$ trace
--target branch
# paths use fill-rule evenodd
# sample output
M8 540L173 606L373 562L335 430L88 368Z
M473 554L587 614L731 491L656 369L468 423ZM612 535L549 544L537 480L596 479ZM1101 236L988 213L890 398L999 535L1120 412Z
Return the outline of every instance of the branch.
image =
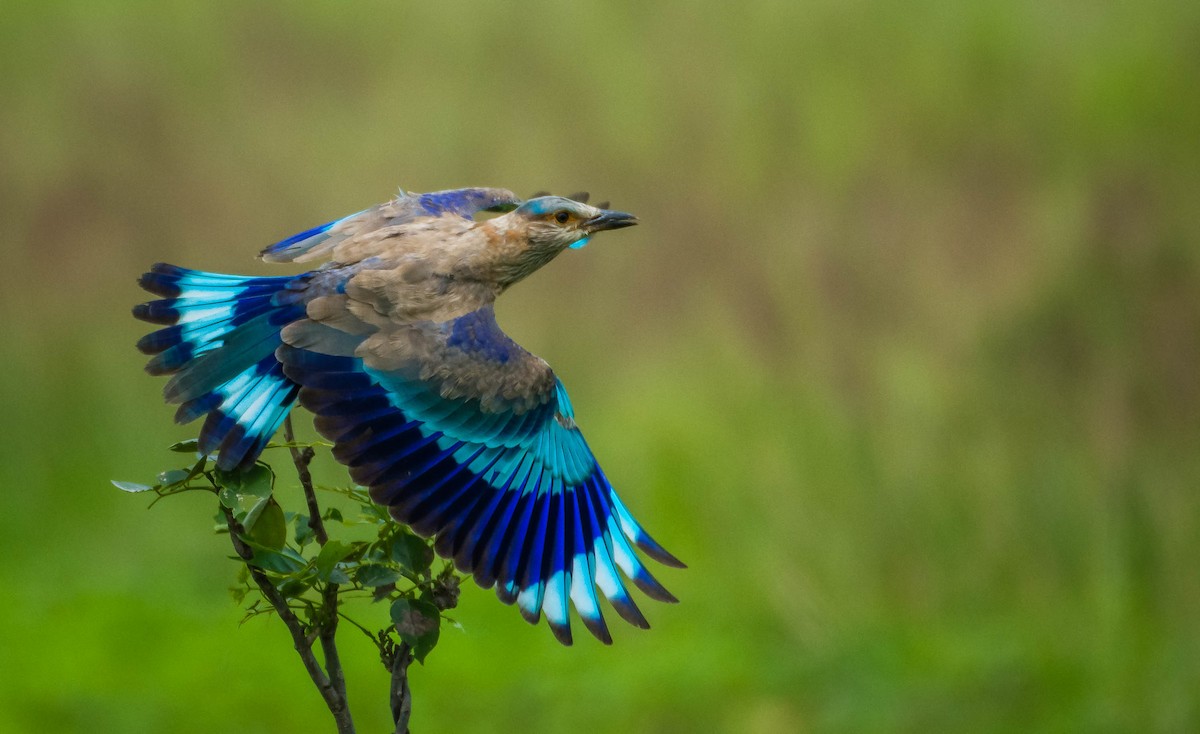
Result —
M314 450L310 447L306 447L302 450L295 445L294 433L290 412L285 419L283 425L284 436L299 476L300 481L304 491L309 517L309 524L318 543L323 546L329 540L321 517L309 466L315 455Z
M390 668L391 674L390 700L392 713L395 724L394 734L409 734L408 724L411 714L412 698L407 675L408 669L413 660L410 645L402 642L398 645L383 637L390 644L385 656L384 663Z
M384 664L389 670L391 674L390 700L392 713L395 724L394 734L407 734L412 705L411 690L408 680L408 670L414 658L411 647L402 640L398 645L390 638L386 629L379 636L381 655ZM429 598L440 613L456 607L459 594L459 579L454 575L452 566L448 566L446 571L434 580Z
M292 637L294 647L311 679L334 717L339 734L353 734L355 730L346 699L340 664L335 648L331 659L322 631L322 644L326 656L326 664L335 676L333 680L322 670L313 653L311 641L307 637L304 623L294 614L287 601L261 569L249 564L253 557L253 550L241 539L246 530L235 517L231 509L222 505L234 549L247 565L251 575L263 596L268 600L288 629ZM331 584L325 588L327 597L331 586L335 603L332 627L336 628L336 600L337 586ZM328 625L322 624L322 630Z
M340 717L344 717L346 723L349 727L348 731L353 731L353 725L346 700L346 687L343 669L340 660L335 638L339 620L338 609L338 584L328 583L325 588L322 595L323 600L319 638L325 660L325 667L333 688L340 693L342 709L333 713L339 724L339 731L343 731Z

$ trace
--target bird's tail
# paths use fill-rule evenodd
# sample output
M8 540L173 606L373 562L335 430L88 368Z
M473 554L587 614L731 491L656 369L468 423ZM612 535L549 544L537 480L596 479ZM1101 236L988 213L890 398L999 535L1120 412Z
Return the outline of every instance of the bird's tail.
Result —
M142 352L153 356L145 367L151 375L172 375L163 392L167 402L179 404L176 421L184 424L207 414L199 439L199 449L205 453L218 453L217 467L227 471L251 466L287 415L300 388L285 376L275 354L283 325L305 316L299 296L306 276L249 277L202 272L159 263L139 279L141 287L163 298L136 306L132 314L141 320L166 326L143 337L137 345Z

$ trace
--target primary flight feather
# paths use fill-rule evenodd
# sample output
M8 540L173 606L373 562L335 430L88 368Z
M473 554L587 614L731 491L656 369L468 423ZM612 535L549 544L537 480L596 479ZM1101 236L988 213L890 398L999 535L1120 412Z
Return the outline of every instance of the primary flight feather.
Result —
M518 346L497 326L492 305L500 294L569 247L582 247L595 233L636 224L633 215L587 204L587 195L541 196L525 201L504 189L470 188L424 194L403 194L383 204L297 234L265 249L261 257L268 262L306 262L327 257L325 266L296 276L254 277L214 274L159 263L141 277L140 286L162 298L134 308L136 318L164 326L137 343L150 358L146 371L171 376L163 393L183 423L206 415L199 446L227 471L251 466L297 400L316 415L316 428L334 443L334 455L394 518L435 541L436 549L535 623L543 612L558 641L571 644L569 606L574 606L587 628L604 643L611 642L596 588L626 622L649 627L625 586L622 574L654 600L675 601L638 558L634 546L665 565L684 567L641 528L617 496L581 435L566 391L546 362ZM486 210L500 215L479 221L473 217Z

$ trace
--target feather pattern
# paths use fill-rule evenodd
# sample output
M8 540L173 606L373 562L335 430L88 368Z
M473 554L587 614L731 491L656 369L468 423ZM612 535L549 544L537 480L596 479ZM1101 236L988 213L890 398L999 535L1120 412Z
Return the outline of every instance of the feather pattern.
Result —
M437 539L436 549L486 588L494 586L505 603L517 602L525 618L535 622L544 613L557 639L568 645L572 640L568 610L573 605L588 629L601 641L611 642L595 589L612 603L620 616L638 627L648 626L616 571L618 567L639 587L658 600L673 601L629 546L641 548L668 565L682 566L618 508L624 509L573 422L563 425L571 410L560 382L555 379L553 397L532 413L532 421L511 410L492 415L482 409L479 397L439 398L428 383L370 368L361 358L325 355L284 345L278 353L286 375L302 386L300 402L319 416L318 427L336 446L337 459L347 464L355 481L369 487L373 500L389 507L395 519ZM499 415L500 425L481 432L478 425L492 422Z
M171 376L163 393L168 402L180 404L175 419L184 423L208 415L199 436L202 451L218 453L218 466L227 471L252 464L282 422L300 389L286 377L274 356L282 325L302 317L303 309L293 305L277 305L277 296L305 276L260 278L214 274L158 263L138 281L146 290L165 298L136 306L134 316L165 327L142 338L137 347L151 357L145 369L151 374Z

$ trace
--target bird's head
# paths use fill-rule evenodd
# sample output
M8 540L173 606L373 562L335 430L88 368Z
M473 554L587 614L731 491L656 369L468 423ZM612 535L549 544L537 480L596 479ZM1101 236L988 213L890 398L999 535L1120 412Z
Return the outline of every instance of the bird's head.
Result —
M600 208L587 204L585 194L583 201L557 196L543 196L527 201L512 212L514 223L527 237L531 247L561 250L567 247L581 247L594 233L606 230L622 228L636 224L638 220L632 214Z
M522 278L548 262L568 247L583 247L593 235L598 232L631 226L639 222L632 214L589 205L586 194L579 194L572 198L557 196L540 196L526 201L514 210L504 216L507 230L519 245L513 253L513 270L510 277L505 279L510 283Z

